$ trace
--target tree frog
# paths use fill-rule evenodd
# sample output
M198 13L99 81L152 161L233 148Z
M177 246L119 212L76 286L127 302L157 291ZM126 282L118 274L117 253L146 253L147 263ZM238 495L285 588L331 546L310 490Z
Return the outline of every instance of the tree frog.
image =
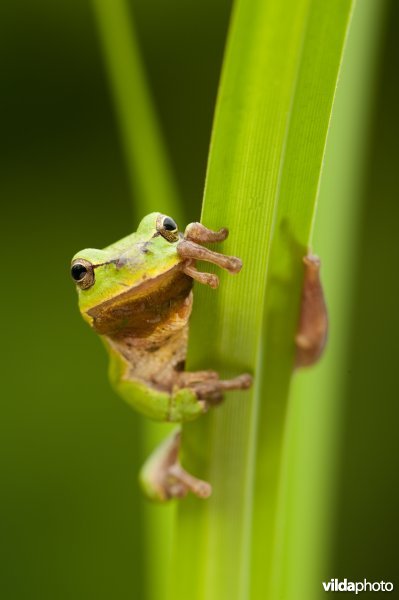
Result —
M252 381L251 375L245 373L228 380L222 380L214 370L188 372L184 370L188 338L188 323L192 308L193 296L193 280L217 289L219 282L217 275L198 271L195 265L195 260L208 261L234 274L242 269L241 259L210 250L204 244L224 241L229 233L225 227L216 232L199 223L190 223L182 234L173 219L160 213L152 213L143 218L136 232L102 250L86 249L76 254L72 260L71 273L79 294L79 307L83 317L102 339L108 351L110 360L110 380L117 392L135 409L154 420L180 423L193 420L221 401L225 391L250 388ZM211 485L189 473L179 463L180 432L176 431L151 455L141 471L140 478L143 489L151 499L163 501L192 492L202 499L211 494ZM297 337L297 366L310 363L320 354L323 342L319 334L314 333L314 310L303 312ZM306 269L303 299L307 305L315 298L319 308L324 303L318 277L319 264L315 258L310 256L305 263ZM319 310L321 327L323 333L323 312Z
M188 224L183 236L172 217L152 212L142 220L136 232L102 250L87 249L77 253L72 260L71 274L76 284L79 296L79 307L83 317L101 337L109 353L111 383L119 394L133 407L151 419L180 423L194 419L222 400L224 391L250 388L252 377L247 373L228 380L220 379L218 373L212 370L184 372L188 338L188 323L193 303L192 280L217 288L219 281L217 275L197 271L194 260L208 261L234 274L240 271L242 264L239 258L224 255L206 248L202 244L222 241L229 235L226 227L214 232L199 223ZM144 465L140 477L144 490L150 498L163 501L173 497L183 496L190 491L202 498L209 496L211 489L209 484L187 473L180 464L178 459L180 436L178 432L171 435Z

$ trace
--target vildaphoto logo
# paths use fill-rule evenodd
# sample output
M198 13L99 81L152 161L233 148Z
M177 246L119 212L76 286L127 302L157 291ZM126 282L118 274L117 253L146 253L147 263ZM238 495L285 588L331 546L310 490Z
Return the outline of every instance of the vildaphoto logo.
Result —
M394 589L393 583L384 581L376 582L369 582L365 579L357 582L349 581L345 578L344 580L332 579L327 582L322 582L323 587L326 592L353 592L357 594L361 592L368 591L379 592L377 591L390 592Z

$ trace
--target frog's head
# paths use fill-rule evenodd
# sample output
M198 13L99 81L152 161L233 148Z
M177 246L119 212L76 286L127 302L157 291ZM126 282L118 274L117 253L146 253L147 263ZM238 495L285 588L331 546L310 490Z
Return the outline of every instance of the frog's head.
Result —
M140 296L140 291L149 293L157 279L156 287L160 284L162 280L168 280L171 273L178 271L179 264L185 260L177 253L177 244L183 237L172 218L158 213L151 213L142 220L136 232L102 250L89 248L79 252L73 257L71 267L71 274L76 284L79 295L79 304L82 314L86 317L91 310L105 303L116 302L118 297L124 295L128 292Z
M220 241L226 238L228 232L225 228L216 233L197 223L190 224L183 235L172 218L160 213L151 213L142 220L136 232L102 250L86 249L76 254L73 258L71 266L71 274L78 288L80 310L84 318L100 333L109 333L112 329L124 327L132 312L142 310L145 303L164 307L174 300L186 297L190 292L193 278L214 287L218 285L217 275L197 272L194 265L195 259L208 260L232 272L238 272L241 267L241 260L208 250L199 244L209 242Z

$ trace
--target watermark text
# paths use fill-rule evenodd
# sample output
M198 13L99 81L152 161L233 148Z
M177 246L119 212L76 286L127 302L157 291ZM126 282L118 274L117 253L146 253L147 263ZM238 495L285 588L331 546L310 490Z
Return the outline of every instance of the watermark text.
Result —
M393 583L384 581L374 582L370 582L365 579L362 581L352 582L345 578L341 581L337 579L332 579L327 582L323 581L322 584L325 592L353 592L357 594L361 592L367 591L380 592L378 591L391 592L394 588Z

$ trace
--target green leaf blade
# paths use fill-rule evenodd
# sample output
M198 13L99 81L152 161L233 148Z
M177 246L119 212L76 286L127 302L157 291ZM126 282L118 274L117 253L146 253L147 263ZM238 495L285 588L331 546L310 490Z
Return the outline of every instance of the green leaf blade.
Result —
M294 354L294 336L298 313L302 273L301 257L308 245L333 98L352 2L340 0L332 10L330 3L307 0L286 3L242 0L236 4L216 111L202 219L210 227L230 226L231 236L223 245L223 252L240 256L245 264L242 272L235 278L223 274L218 292L197 288L191 338L190 368L214 368L221 365L223 377L250 370L257 378L251 392L229 394L224 406L197 423L184 427L183 446L185 464L193 471L209 478L215 487L212 498L206 504L194 499L185 500L179 508L176 560L180 566L173 595L178 598L243 600L250 597L250 578L257 597L272 598L274 535L286 408Z
M161 131L157 113L151 95L141 57L135 29L133 15L127 0L92 0L107 68L128 169L128 175L133 193L135 216L140 218L153 211L170 212L180 222L182 213L177 187Z
M136 220L151 212L158 211L171 215L182 224L184 211L179 197L174 175L143 66L133 17L127 0L92 0L112 93L123 144L132 194L132 211ZM141 512L144 533L143 548L145 570L143 577L145 582L146 600L155 600L162 596L169 580L175 505L161 506L151 504L142 497ZM140 419L140 443L144 460L174 427ZM152 576L156 569L158 577Z

